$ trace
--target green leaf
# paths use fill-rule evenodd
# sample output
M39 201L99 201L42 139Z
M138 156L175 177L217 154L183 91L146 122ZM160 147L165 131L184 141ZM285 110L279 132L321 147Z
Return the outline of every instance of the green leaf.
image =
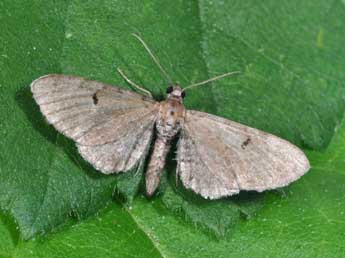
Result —
M10 257L15 248L16 242L18 238L18 232L13 222L10 218L10 217L0 213L0 256L1 258Z
M162 257L155 244L140 227L126 209L121 208L119 205L111 205L96 215L76 225L71 221L61 229L59 233L49 235L48 237L34 239L28 242L20 242L17 247L12 253L12 256L24 258L37 257L77 257L84 258L88 257L92 258L105 257L137 257L139 253L141 257L145 257L149 258Z
M217 237L224 237L228 231L241 221L242 218L250 218L254 217L257 211L261 209L264 203L264 194L250 193L242 193L238 196L220 200L209 201L193 194L182 193L182 188L179 192L175 192L172 187L168 187L165 191L162 201L167 208L184 217L187 221L192 223L196 228L200 227L213 234Z
M214 98L217 105L217 113L223 116L279 135L301 146L304 145L316 149L327 146L334 132L334 128L339 125L343 116L345 104L343 83L345 76L343 71L345 50L342 46L345 44L345 37L341 36L345 33L344 23L341 18L345 13L344 1L284 1L266 0L262 1L199 1L200 17L203 27L203 37L202 42L204 57L208 70L218 74L223 71L240 70L243 74L238 80L230 79L217 82L217 87L213 87Z
M142 199L133 200L132 209L123 210L117 205L101 214L102 222L110 230L97 230L96 216L71 227L72 222L56 229L71 216L82 220L108 204L115 188L130 202L136 194L141 178L124 174L119 177L100 175L78 156L73 143L60 135L44 121L29 92L28 85L38 76L49 73L65 73L78 75L129 88L115 72L115 67L121 67L131 79L151 90L158 97L163 97L167 83L139 43L130 34L134 32L142 36L171 76L183 85L202 80L226 71L241 70L242 74L187 92L186 107L213 113L277 134L297 144L319 149L327 146L344 113L344 36L343 18L345 11L343 1L289 1L285 3L274 1L116 1L13 1L5 0L0 2L0 117L0 206L7 214L0 227L2 238L0 255L5 257L13 251L20 257L67 256L70 250L77 257L95 256L90 248L100 248L99 255L117 257L134 256L137 247L136 236L143 244L142 256L191 257L227 257L230 250L234 256L262 257L266 256L295 257L340 256L341 252L344 188L340 145L333 145L326 155L311 152L310 157L315 168L308 175L288 189L286 198L270 193L265 207L257 219L244 223L240 218L241 211L251 215L261 201L238 202L241 206L235 205L234 199L219 202L197 201L167 186L164 196L153 202ZM58 232L35 241L22 242L15 233L17 229L6 219L12 215L24 239L51 231ZM110 226L117 215L124 219L119 221L120 227L136 230L133 236ZM170 211L177 208L187 217L186 222ZM226 236L224 240L215 239L209 232ZM120 238L125 240L122 247L131 251L127 253L120 249ZM344 144L344 136L339 136L338 141ZM104 243L96 242L101 235ZM90 234L89 227L96 233Z
M345 251L344 243L345 193L345 160L343 156L345 149L345 125L344 123L325 154L312 151L308 153L313 168L308 174L288 188L285 197L271 192L268 197L268 203L259 215L250 221L237 221L237 226L222 239L215 238L173 215L160 201L149 201L145 198L137 198L131 208L121 208L117 204L113 204L96 216L73 226L66 225L64 229L45 238L27 242L21 242L14 248L9 232L0 223L0 230L2 238L1 242L10 243L8 255L13 254L17 257L128 257L140 255L140 257L268 257L341 257Z
M161 199L163 204L170 210L179 215L189 222L197 228L201 228L217 237L223 238L228 231L232 229L242 218L249 219L254 217L259 210L263 207L265 199L265 193L247 192L243 192L238 195L231 197L213 201L207 200L193 193L192 191L184 189L181 182L176 182L176 178L172 175L170 178L170 184L166 184L165 188L159 190L163 193ZM170 169L169 164L168 167Z

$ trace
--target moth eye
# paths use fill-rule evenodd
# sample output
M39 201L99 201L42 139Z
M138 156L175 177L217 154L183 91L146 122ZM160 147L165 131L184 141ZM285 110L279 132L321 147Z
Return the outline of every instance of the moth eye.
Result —
M169 86L166 91L167 94L170 94L173 90L173 86Z
M183 99L186 95L185 91L182 91L181 96Z

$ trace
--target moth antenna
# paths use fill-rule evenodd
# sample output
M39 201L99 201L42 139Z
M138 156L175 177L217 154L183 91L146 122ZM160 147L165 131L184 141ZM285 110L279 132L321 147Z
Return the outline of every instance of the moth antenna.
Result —
M232 71L234 72L229 72L224 74L213 77L204 81L203 81L186 86L188 87L183 88L183 92L184 91L188 89L203 85L216 80L229 76L236 74L242 73L239 71Z
M119 73L126 81L128 83L134 87L142 91L148 95L152 98L153 98L152 93L147 90L133 82L128 78L120 68L117 68L117 70Z
M171 78L163 68L160 64L158 60L154 55L148 46L141 37L136 34L132 33L132 37L133 36L139 40L140 42L144 47L154 62L159 68L161 72L166 78L170 84L173 84L173 82Z

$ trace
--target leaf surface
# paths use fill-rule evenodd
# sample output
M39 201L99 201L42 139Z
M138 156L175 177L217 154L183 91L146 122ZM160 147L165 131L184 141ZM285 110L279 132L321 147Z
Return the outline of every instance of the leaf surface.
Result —
M262 203L261 196L251 197L248 202L233 199L216 202L199 201L197 197L186 195L175 189L174 184L166 180L164 195L153 202L141 199L134 200L131 211L126 205L123 211L117 203L100 214L101 222L95 217L84 220L110 202L115 191L131 202L140 186L141 175L125 174L118 177L101 175L80 158L72 142L60 135L45 122L31 96L28 86L37 77L49 73L62 73L78 75L126 88L130 88L114 70L120 66L132 80L146 87L158 98L163 98L167 82L139 43L130 35L137 32L147 42L173 79L184 85L206 79L214 75L238 69L243 73L188 92L185 103L187 108L209 112L274 133L295 143L317 149L326 147L343 117L345 105L344 72L344 23L345 7L343 1L303 1L291 1L284 3L266 0L261 2L215 1L58 1L5 1L0 2L1 42L0 51L0 206L5 214L0 229L2 239L0 256L6 257L13 251L18 257L66 256L72 249L75 256L86 257L93 252L82 243L90 243L91 248L100 245L100 255L112 257L130 256L136 253L136 244L131 239L137 239L143 245L142 256L189 257L227 257L230 249L235 257L246 253L248 257L277 256L282 252L287 257L305 256L312 257L337 256L342 250L344 180L343 175L342 147L334 142L326 153L309 152L313 170L286 190L287 196L283 198L280 194L269 193L264 209L256 219L244 222L240 216L255 214ZM20 237L27 239L50 231L58 232L35 241L23 242ZM121 221L117 224L134 230L133 236L112 226L114 219ZM339 143L344 144L343 129L336 138ZM173 163L166 169L169 174L175 173ZM75 227L70 217L82 219ZM103 244L96 241L99 236L104 238ZM126 238L121 247L121 241L110 240ZM61 228L64 221L70 221ZM127 254L121 248L128 248ZM224 239L215 236L225 235ZM94 234L87 230L94 229Z

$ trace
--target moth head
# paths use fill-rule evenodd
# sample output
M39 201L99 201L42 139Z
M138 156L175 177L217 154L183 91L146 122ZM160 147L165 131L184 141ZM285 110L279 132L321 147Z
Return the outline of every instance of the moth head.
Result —
M185 92L183 90L179 85L175 84L176 85L170 85L167 89L166 91L168 99L175 99L180 101L181 103L182 101L182 100L185 96Z

